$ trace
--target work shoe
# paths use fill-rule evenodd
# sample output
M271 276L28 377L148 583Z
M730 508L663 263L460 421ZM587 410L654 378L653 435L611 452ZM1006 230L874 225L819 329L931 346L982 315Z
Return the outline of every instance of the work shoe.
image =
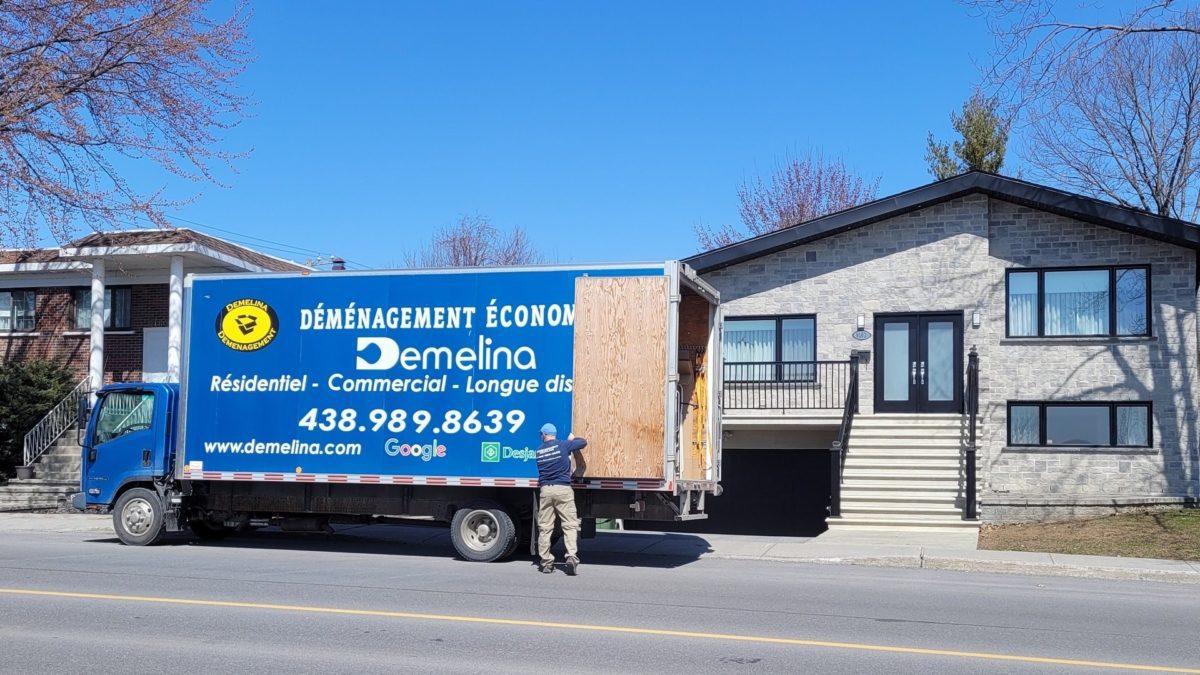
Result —
M539 571L544 574L552 574L555 570L554 565L551 561L550 563L541 563L539 566Z
M566 558L565 566L566 572L569 576L576 576L579 563L579 560L575 557L571 556Z

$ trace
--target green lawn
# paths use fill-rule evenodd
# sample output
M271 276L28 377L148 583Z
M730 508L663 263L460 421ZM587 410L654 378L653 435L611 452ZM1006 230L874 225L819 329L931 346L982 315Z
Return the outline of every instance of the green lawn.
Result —
M1187 560L1200 560L1200 507L1159 512L1125 514L1086 520L1055 523L987 526L980 531L979 549L1002 550Z

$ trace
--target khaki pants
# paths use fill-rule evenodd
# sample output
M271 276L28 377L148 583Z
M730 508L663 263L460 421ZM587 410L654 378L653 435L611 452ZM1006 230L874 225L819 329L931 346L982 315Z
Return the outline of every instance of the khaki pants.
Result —
M577 536L579 528L579 519L577 515L573 490L570 486L556 485L548 485L540 488L540 494L538 520L538 549L540 558L543 563L553 563L554 557L550 550L556 514L560 521L568 557L577 557Z

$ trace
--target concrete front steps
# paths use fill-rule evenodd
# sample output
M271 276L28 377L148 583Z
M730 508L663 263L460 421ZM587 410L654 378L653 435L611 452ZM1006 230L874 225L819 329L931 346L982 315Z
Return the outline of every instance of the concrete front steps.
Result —
M65 505L71 493L79 491L82 459L80 447L74 443L75 431L69 431L34 462L34 478L30 480L12 480L6 485L0 487L0 512L52 509Z
M964 521L958 497L962 486L962 445L964 437L963 418L959 415L864 415L855 417L843 470L841 517L828 519L829 529L886 529L921 530L940 529L957 530L978 528L978 521Z
M6 485L0 486L0 512L6 512L53 509L65 506L71 493L79 491L79 482L63 482L36 478L25 481L11 481Z

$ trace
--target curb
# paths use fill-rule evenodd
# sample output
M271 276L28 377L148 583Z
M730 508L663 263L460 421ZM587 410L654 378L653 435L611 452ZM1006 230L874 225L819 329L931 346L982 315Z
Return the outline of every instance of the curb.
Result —
M925 569L964 572L976 572L1034 576L1047 576L1159 582L1182 584L1200 584L1200 572L1156 570L1141 568L1117 568L1113 567L1031 563L941 557L929 558L923 556L843 557L828 556L824 557L804 558L769 556L745 556L711 553L701 556L705 558L736 560L757 560L784 563L801 563L825 565L853 565L890 568Z

